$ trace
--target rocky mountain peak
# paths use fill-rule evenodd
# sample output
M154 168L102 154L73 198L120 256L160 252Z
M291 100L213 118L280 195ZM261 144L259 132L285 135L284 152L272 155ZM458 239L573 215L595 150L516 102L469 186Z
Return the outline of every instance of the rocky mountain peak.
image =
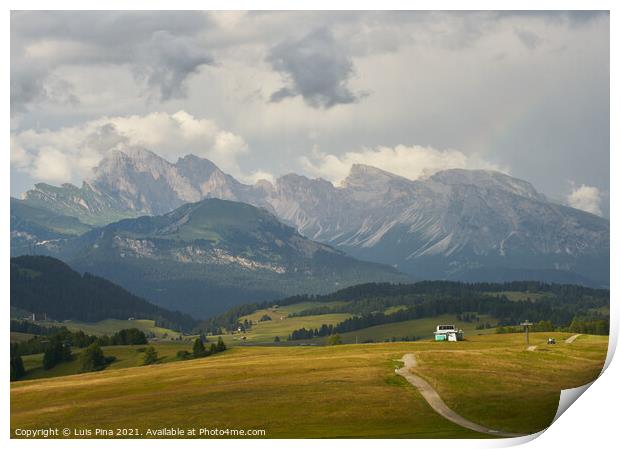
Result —
M195 176L197 175L208 176L212 173L220 170L214 163L207 159L199 157L190 153L189 155L179 158L175 164L175 166L185 174Z
M500 190L531 199L546 201L546 197L535 189L529 182L519 179L498 171L484 170L448 169L436 173L429 178L433 181L448 185L467 185L485 189Z
M365 191L369 185L375 185L387 183L393 180L406 180L406 179L392 173L383 170L373 166L362 164L353 164L347 177L342 181L341 186L344 188L355 188L353 189L363 188Z
M266 209L307 237L336 246L364 259L390 264L410 273L422 273L424 277L464 276L471 270L487 266L517 270L537 264L536 269L570 270L592 279L605 281L609 260L609 222L602 218L550 202L529 183L498 171L454 169L444 170L422 179L411 180L368 165L354 164L339 188L323 179L290 174L281 177L273 184L263 180L250 187L222 171L210 161L194 155L185 156L173 164L147 150L135 149L131 153L111 152L98 166L95 179L82 187L38 185L25 196L29 204L78 218L88 224L105 224L126 217L164 214L186 203L211 198L235 200Z

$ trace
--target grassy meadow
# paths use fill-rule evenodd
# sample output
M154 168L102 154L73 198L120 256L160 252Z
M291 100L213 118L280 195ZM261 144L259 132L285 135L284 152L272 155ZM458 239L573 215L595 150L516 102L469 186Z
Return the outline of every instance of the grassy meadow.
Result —
M240 318L241 323L245 320L252 321L253 325L249 330L242 334L226 335L222 336L227 344L236 345L245 343L252 344L261 344L272 343L277 335L283 343L292 331L302 328L310 329L319 328L322 324L335 325L353 315L346 313L337 313L302 316L289 316L302 311L318 307L336 307L346 303L342 301L325 303L308 301L288 306L261 309ZM480 322L467 322L457 319L456 315L442 315L434 317L417 319L375 326L351 332L340 334L344 343L380 342L392 339L428 339L433 337L437 323L454 324L465 331L467 335L484 334L496 331L493 329L475 330L476 325L487 322L493 326L497 325L497 320L489 316L479 315ZM311 340L294 341L290 344L325 344L326 338L315 338ZM386 314L394 313L405 306L393 306L386 310ZM258 321L265 315L269 316L272 320Z
M253 323L252 327L242 335L236 335L233 339L225 338L225 342L233 344L242 336L247 337L243 341L249 343L272 343L277 335L283 342L294 330L302 328L315 328L319 327L323 324L330 325L334 325L352 316L351 314L344 313L322 314L324 315L294 316L290 317L289 315L308 309L325 306L330 306L334 307L345 303L343 302L333 302L329 303L311 302L304 302L296 304L274 308L260 309L251 314L241 317L239 321L251 320ZM269 316L272 320L264 321L258 321L265 315Z
M35 336L34 334L19 332L10 332L10 342L13 343L17 343L24 342L29 340Z
M478 324L488 322L494 327L497 323L496 319L484 315L480 315L480 323L458 320L455 315L441 315L431 318L423 318L381 325L373 326L355 331L341 334L342 343L361 343L369 341L380 342L393 338L398 339L402 338L417 339L432 339L438 323L453 324L459 328L464 330L466 336L479 335L496 332L494 328L476 330L475 328ZM324 337L321 341L327 340Z
M524 301L528 300L535 301L546 297L553 296L548 293L540 292L533 292L511 291L500 291L496 292L490 292L486 295L493 296L502 295L506 297L509 301Z
M47 378L70 375L79 373L81 368L79 354L84 350L81 348L73 348L73 357L72 361L60 363L52 368L47 370L43 369L43 353L22 356L22 358L26 372L23 380L43 378ZM143 365L144 351L147 345L138 345L126 346L120 345L118 346L104 346L102 349L105 356L112 356L116 359L106 367L105 371L125 368L139 366ZM155 342L153 344L158 354L158 363L166 363L177 361L176 355L178 351L183 350L192 351L192 344L188 342Z
M481 438L486 436L457 426L437 415L414 388L393 372L403 354L414 353L419 363L416 372L434 385L449 406L470 420L508 431L531 433L547 427L555 414L561 389L570 388L592 381L602 368L607 350L607 337L583 336L570 345L563 342L570 334L538 333L530 335L530 345L537 345L536 351L525 351L524 334L472 335L462 342L452 343L424 341L330 346L234 347L220 354L202 359L120 369L61 377L13 382L11 386L11 428L99 428L136 427L143 437L148 429L162 427L264 429L267 437L352 437ZM543 344L550 335L559 341L555 346Z
M71 331L76 331L81 330L86 334L99 336L104 335L111 335L123 329L136 328L146 333L150 333L159 338L178 338L180 333L170 329L159 327L156 325L154 320L141 319L129 320L107 319L97 322L66 321L60 322L37 322L37 324L44 325L64 326Z
M525 334L492 335L471 337L457 349L452 351L423 351L416 353L418 365L414 372L423 377L433 386L448 405L463 416L477 423L493 428L516 433L532 433L548 425L554 417L559 397L558 385L565 389L583 385L595 379L602 369L607 350L608 336L582 335L569 345L563 341L572 334L556 333L530 333L530 345L537 347L534 351L525 351ZM557 338L557 345L546 345L549 337Z
M318 328L323 324L337 324L352 315L339 313L297 317L288 315L295 312L315 307L317 303L306 302L276 309L262 309L241 318L241 322L246 319L252 320L254 324L246 333L222 336L227 344L231 345L248 344L265 344L274 342L274 337L279 335L282 345L293 330L304 328L309 329ZM488 323L492 326L497 325L497 319L484 315L479 315L480 322L468 322L457 319L456 315L447 314L429 318L423 318L374 326L350 332L340 334L343 343L383 342L387 340L416 339L431 339L438 323L453 324L464 330L466 335L474 335L494 333L495 328L475 330L478 324ZM310 344L323 345L326 341L325 336L308 340L296 340L286 344ZM271 321L258 321L264 314L272 317ZM399 309L395 307L387 312L393 312ZM241 341L242 336L247 338Z

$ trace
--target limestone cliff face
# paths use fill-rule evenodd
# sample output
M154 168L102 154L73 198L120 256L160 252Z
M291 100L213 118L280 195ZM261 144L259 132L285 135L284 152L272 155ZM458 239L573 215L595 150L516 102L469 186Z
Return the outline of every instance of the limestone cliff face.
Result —
M482 273L495 269L518 270L550 270L573 273L604 284L609 280L609 220L549 201L529 183L499 172L455 169L438 172L430 177L413 181L370 166L354 164L349 175L338 188L327 181L291 174L280 177L272 184L263 180L252 186L241 183L207 160L189 154L172 164L148 150L136 149L128 152L111 152L94 171L93 177L80 188L69 184L58 187L39 184L25 195L26 203L80 219L84 223L98 225L110 223L121 218L164 214L186 203L208 198L218 198L243 202L266 209L307 237L337 247L354 256L391 265L422 277L479 280L485 276L468 277L467 273Z

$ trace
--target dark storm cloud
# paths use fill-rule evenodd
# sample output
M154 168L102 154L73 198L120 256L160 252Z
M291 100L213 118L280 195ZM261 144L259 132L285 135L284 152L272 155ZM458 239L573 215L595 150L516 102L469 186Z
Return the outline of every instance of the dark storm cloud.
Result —
M208 15L198 12L118 12L114 11L78 12L14 12L11 17L11 111L16 112L21 111L30 104L45 100L57 102L65 98L69 98L69 94L59 96L58 90L63 88L49 76L56 67L65 64L91 65L98 64L130 65L134 74L164 101L184 96L184 84L188 76L198 71L202 66L212 64L213 59L197 34L208 26ZM39 44L47 45L33 55L32 48ZM64 89L69 87L65 82Z
M185 96L184 81L189 75L198 71L201 66L212 64L213 59L205 48L199 45L191 38L184 36L176 36L167 31L156 31L152 35L150 40L142 47L138 61L141 63L136 65L135 73L145 77L150 88L159 89L160 98L164 101Z
M288 97L302 96L306 104L315 108L330 108L339 104L349 104L358 101L359 95L352 92L348 85L349 80L354 74L353 62L344 49L334 38L331 32L325 28L320 28L297 41L280 43L271 49L267 59L274 69L284 75L289 85L278 90L271 95L271 102L278 102Z
M427 145L436 150L454 150L510 170L559 202L579 186L596 187L601 194L601 213L609 214L609 11L408 11L353 11L157 12L139 11L55 12L12 12L11 17L11 81L12 135L35 136L38 147L51 146L45 128L72 139L84 123L108 123L106 117L137 117L138 124L178 111L212 122L247 141L249 148L238 165L247 174L260 170L276 175L293 171L328 177L330 171L308 173L299 160L316 151L327 163L377 149ZM21 172L28 148L12 147L12 191L17 195L43 179L37 171ZM88 148L113 147L118 136L114 129L105 128L85 137ZM72 163L75 148L60 137L56 149L67 149L64 160ZM176 158L189 152L184 143L168 154ZM147 133L165 132L157 123ZM226 133L221 132L223 143L229 142ZM373 92L365 98L360 90ZM166 141L185 142L174 137Z

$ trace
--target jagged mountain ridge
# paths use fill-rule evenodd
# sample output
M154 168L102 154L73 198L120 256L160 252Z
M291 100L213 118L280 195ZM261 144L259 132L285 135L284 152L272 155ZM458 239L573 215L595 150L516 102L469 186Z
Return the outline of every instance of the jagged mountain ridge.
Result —
M528 182L494 171L452 169L439 172L427 178L413 181L370 166L356 164L339 188L327 181L291 174L280 177L272 184L264 180L252 186L243 184L223 172L208 160L189 155L173 164L146 150L135 150L130 154L112 152L96 169L93 177L79 189L73 186L54 188L40 184L25 195L25 201L77 217L86 223L111 222L120 215L132 216L165 213L188 201L214 197L239 201L265 208L309 238L333 245L359 258L389 264L420 277L483 281L485 269L513 270L517 279L521 270L548 270L568 273L567 279L581 281L585 278L606 286L609 278L609 222L603 218L550 202ZM478 273L470 280L467 273Z

